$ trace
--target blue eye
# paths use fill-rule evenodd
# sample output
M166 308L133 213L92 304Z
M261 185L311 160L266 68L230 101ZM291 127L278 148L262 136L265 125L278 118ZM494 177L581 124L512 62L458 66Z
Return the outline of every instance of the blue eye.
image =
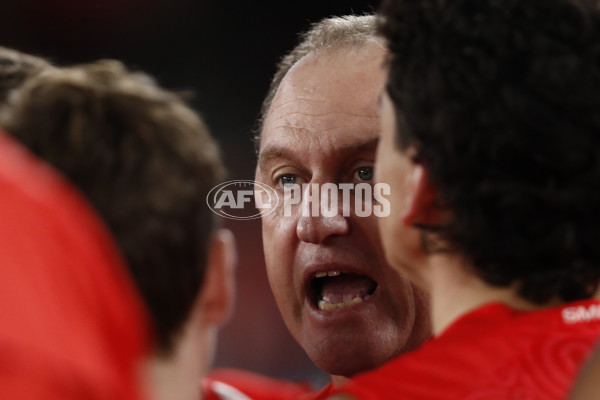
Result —
M369 181L373 179L373 173L374 175L373 167L363 166L365 167L359 167L356 171L356 177L360 180L365 181Z
M290 174L284 174L286 175L282 175L279 179L279 182L283 185L295 184L297 179L296 175Z

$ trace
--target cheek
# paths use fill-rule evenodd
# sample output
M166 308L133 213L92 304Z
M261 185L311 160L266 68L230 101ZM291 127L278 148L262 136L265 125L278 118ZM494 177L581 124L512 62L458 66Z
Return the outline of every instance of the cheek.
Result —
M399 216L401 213L401 194L402 190L397 171L394 174L393 168L383 161L385 161L385 157L384 155L380 161L378 158L377 173L377 182L387 185L389 189L389 194L386 195L389 205L389 215L378 218L380 234L384 238L390 235L393 224L400 221Z
M380 243L380 235L378 227L378 221L380 218L376 216L372 213L370 216L363 218L356 217L356 222L355 220L354 225L359 224L360 228L367 236L367 237L371 238L373 243ZM380 245L375 247L381 247Z
M295 337L298 337L293 333L297 331L300 318L300 302L294 289L294 274L293 267L298 243L295 233L295 225L287 219L283 219L272 216L267 216L262 219L263 244L268 281L276 303L286 325Z
M404 320L408 323L414 319L415 309L415 300L412 286L408 278L404 274L390 266L386 271L386 280L388 283L389 290L393 295L392 301L396 306L397 313L404 316Z
M397 253L404 243L403 232L403 208L401 202L401 196L397 192L401 189L396 181L390 185L390 196L388 197L390 205L390 212L389 216L380 218L378 222L379 233L381 237L387 261L391 264L395 264Z
M382 243L387 262L391 264L393 257L394 241L392 228L394 227L391 223L392 214L391 216L385 218L381 218L379 222L379 231L382 241Z
M379 220L383 218L380 218L373 215L366 218L356 218L351 225L353 225L352 229L361 232L356 234L355 241L360 243L362 253L374 263L385 264L386 258L383 247L382 238L379 227Z
M379 149L376 156L375 173L375 178L377 182L389 184L393 180L395 176L393 173L390 163L393 163L392 154L393 152L389 149L389 145L384 143L380 143ZM396 178L397 180L397 173Z
M284 219L278 217L272 214L262 218L262 226L263 246L268 278L275 294L277 297L277 290L282 287L288 286L288 283L292 281L292 263L294 259L295 250L294 245L295 227L290 218Z

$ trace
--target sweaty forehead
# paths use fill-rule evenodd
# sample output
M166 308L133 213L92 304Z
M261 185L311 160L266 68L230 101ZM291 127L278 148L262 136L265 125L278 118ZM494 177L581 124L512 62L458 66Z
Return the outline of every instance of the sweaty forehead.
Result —
M377 137L379 130L378 99L384 85L385 74L381 66L385 51L377 42L359 47L349 47L327 50L306 56L291 69L281 83L265 120L261 137L261 150L274 144L294 146L301 150L318 149L324 151L328 148L338 145L351 145L353 141L363 142Z

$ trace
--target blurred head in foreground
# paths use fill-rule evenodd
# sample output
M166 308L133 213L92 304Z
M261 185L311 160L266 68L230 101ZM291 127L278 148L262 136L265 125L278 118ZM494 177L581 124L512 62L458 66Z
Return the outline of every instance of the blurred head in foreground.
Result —
M595 0L384 0L381 30L389 46L388 79L381 106L382 132L377 154L376 181L390 185L391 216L380 219L380 230L388 261L430 294L434 338L414 353L398 358L376 372L355 379L349 391L361 398L388 398L386 394L412 399L435 398L533 398L564 399L577 371L600 336L600 303L593 298L600 280L600 220L596 216L600 195L600 115L600 10Z
M460 255L466 270L491 287L508 289L525 302L536 305L585 299L594 296L600 277L599 222L594 217L600 198L596 183L600 182L600 119L596 110L600 105L600 11L594 1L548 0L507 1L503 2L459 0L441 2L405 0L387 1L384 10L386 18L382 30L390 46L389 77L383 101L383 129L378 180L406 183L395 187L397 216L381 220L383 236L389 261L427 289L429 285L427 261L445 254Z
M150 313L155 335L155 353L150 363L152 391L156 398L183 399L198 398L198 380L212 357L215 328L226 316L232 292L232 269L234 261L233 239L227 231L217 230L217 222L204 200L209 190L222 180L223 169L216 144L200 118L176 96L158 87L147 75L130 72L117 61L102 61L71 68L49 70L29 80L11 102L4 124L6 130L62 173L85 195L103 218L117 242Z

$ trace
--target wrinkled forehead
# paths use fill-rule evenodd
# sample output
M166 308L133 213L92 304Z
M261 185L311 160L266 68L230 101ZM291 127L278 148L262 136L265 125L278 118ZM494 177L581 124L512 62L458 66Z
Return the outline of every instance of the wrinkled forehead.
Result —
M354 141L362 142L377 137L379 131L378 100L385 83L385 72L382 67L385 51L378 42L357 47L346 47L322 51L306 56L293 67L282 81L265 120L261 137L261 152L274 144L287 144L302 150L313 149L325 150L334 148L338 145Z
M339 136L331 135L322 135L318 137L308 136L280 135L262 147L258 161L258 170L267 170L273 164L286 160L295 162L309 168L324 168L339 165L358 157L365 159L374 159L375 151L380 137L374 130L367 134L347 135L341 141Z

